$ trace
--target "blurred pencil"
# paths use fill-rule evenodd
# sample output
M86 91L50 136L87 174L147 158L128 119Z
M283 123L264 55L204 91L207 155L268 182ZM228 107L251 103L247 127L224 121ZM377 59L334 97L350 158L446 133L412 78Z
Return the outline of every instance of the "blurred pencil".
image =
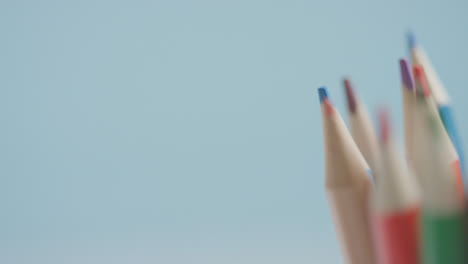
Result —
M417 157L414 157L414 169L418 172L420 177L422 177L431 171L427 171L427 163L431 161L425 158L432 149L429 149L430 144L427 144L427 138L423 135L427 134L427 116L430 116L433 121L433 126L439 126L442 131L440 137L444 145L446 159L456 171L461 172L459 158L457 153L444 127L441 119L437 111L437 107L431 96L431 91L428 86L424 71L421 66L414 66L414 72L416 88L416 105L414 113L414 135L413 139L419 142L415 143L415 148L418 152ZM463 181L460 173L457 173L454 178L458 186L458 192L460 195L464 195Z
M411 158L414 154L414 143L412 138L414 134L413 131L413 120L415 103L415 96L414 81L411 66L405 57L404 59L400 59L400 68L402 87L403 108L404 126L405 148L406 154L406 159L411 162Z
M390 126L388 115L387 111L381 111L379 117L380 122L381 138L380 150L378 158L379 162L375 173L379 180L374 193L372 203L375 236L375 240L377 245L378 263L385 264L417 264L421 263L420 250L419 246L420 231L421 201L419 187L414 176L409 173L406 167L394 140Z
M351 131L354 140L372 171L374 179L375 181L375 174L373 173L375 170L375 158L377 155L378 140L372 122L365 105L359 99L355 90L351 82L347 77L343 81L347 98Z
M369 219L368 202L368 196L369 192L372 187L368 173L369 168L347 129L341 117L329 99L327 89L323 87L318 90L322 113L325 152L326 172L326 189L339 240L340 240L345 263L354 264L375 264L375 257L372 245Z
M412 55L413 65L421 65L423 68L426 75L427 81L433 97L438 107L439 114L448 133L455 147L459 157L462 174L466 176L465 157L462 143L456 125L449 96L430 60L422 46L417 43L413 34L409 32L408 41Z
M422 66L425 72L428 84L429 84L432 94L437 104L447 104L450 100L449 96L439 77L427 55L423 47L418 44L415 37L413 33L408 33L408 41L411 53L412 61L413 66L420 65Z
M424 199L424 215L423 219L424 225L424 263L432 264L441 263L466 263L465 236L465 206L464 191L461 179L461 172L457 154L453 146L438 114L435 104L431 99L430 93L422 67L416 65L414 72L416 87L416 95L417 107L414 118L415 124L415 133L418 139L417 146L418 151L415 157L415 168L422 180L422 187Z

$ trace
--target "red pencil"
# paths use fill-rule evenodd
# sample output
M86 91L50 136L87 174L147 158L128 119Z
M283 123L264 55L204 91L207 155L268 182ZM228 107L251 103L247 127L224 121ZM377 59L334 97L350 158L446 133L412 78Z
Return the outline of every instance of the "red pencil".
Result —
M421 263L419 245L421 204L420 193L416 179L409 173L404 164L393 138L387 112L382 111L379 117L380 121L381 135L380 153L376 172L379 182L376 186L372 201L372 209L373 215L375 240L377 245L378 263L383 264L417 264Z

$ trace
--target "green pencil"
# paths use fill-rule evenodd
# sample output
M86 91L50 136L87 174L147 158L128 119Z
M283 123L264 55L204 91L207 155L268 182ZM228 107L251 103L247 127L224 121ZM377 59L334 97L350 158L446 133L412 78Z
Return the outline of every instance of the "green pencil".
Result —
M461 263L465 264L467 260L467 253L465 249L466 235L463 231L465 229L466 219L466 214L463 212L442 213L444 212L429 212L424 212L423 218L424 240L424 255L425 263L430 264L442 263L450 264Z
M423 71L421 67L415 67L414 72L416 87L415 132L418 137L417 142L418 151L415 160L414 166L421 180L424 197L423 206L423 258L425 264L466 264L468 259L466 249L466 206L464 196L463 186L459 181L461 172L457 154L444 127L430 94Z

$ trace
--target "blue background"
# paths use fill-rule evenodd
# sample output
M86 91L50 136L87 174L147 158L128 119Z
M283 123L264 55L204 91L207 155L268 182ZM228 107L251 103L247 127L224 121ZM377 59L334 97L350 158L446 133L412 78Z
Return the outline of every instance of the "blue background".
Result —
M204 263L342 263L324 189L324 165L321 120L316 88L326 84L341 113L345 113L343 92L340 81L343 74L350 74L362 97L372 109L381 104L390 106L400 132L402 119L398 58L406 54L405 33L411 27L425 47L453 98L461 134L468 143L467 88L467 1L388 1L384 4L373 1L259 1L9 1L1 0L0 8L0 263Z

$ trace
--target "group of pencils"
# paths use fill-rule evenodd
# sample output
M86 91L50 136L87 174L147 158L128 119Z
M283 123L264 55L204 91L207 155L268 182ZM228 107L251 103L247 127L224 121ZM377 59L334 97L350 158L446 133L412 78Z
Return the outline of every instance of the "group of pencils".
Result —
M350 132L330 99L327 89L323 87L318 89L322 115L325 152L326 190L343 256L347 264L468 264L467 202L463 182L465 174L463 150L456 130L448 94L422 47L410 36L408 40L411 52L411 61L403 57L399 62L404 119L404 151L400 151L387 109L381 109L378 114L377 130L373 125L369 113L348 79L343 80L348 103Z

